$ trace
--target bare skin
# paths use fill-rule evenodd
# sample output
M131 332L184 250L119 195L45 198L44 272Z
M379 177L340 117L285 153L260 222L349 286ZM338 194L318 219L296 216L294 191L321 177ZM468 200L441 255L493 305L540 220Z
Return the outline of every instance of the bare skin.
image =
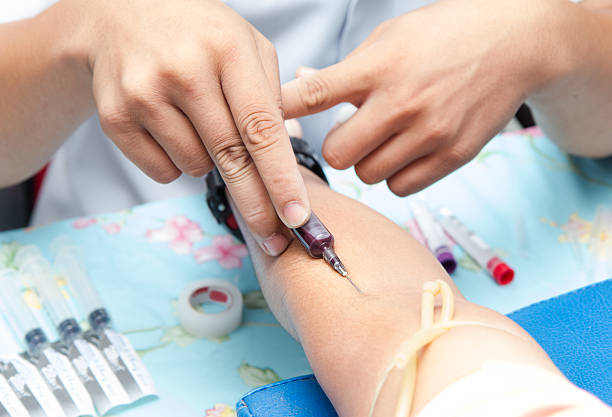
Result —
M332 167L342 170L354 165L358 176L369 185L385 180L391 191L401 196L417 192L470 161L494 135L506 125L522 102L527 101L534 111L537 121L549 137L570 153L583 156L602 157L612 154L609 116L612 110L612 15L595 11L605 6L607 0L589 0L586 7L564 0L480 0L467 2L462 0L443 0L383 23L359 46L338 64L316 71L306 69L298 70L298 78L283 86L283 103L286 117L299 117L321 111L342 102L349 102L360 108L352 117L329 133L323 145L323 155Z
M161 183L171 182L183 173L196 177L204 176L214 165L218 167L251 231L262 248L271 256L282 252L288 244L284 225L295 227L305 223L310 211L307 193L293 157L282 115L278 61L274 46L251 25L220 0L133 0L129 1L61 0L36 17L0 25L0 186L16 183L36 172L83 121L97 111L102 129L119 149L148 176Z
M455 291L457 319L478 321L497 328L477 327L452 329L429 346L420 359L414 411L418 411L436 394L455 380L478 369L484 361L496 359L529 364L558 372L543 350L517 325L505 316L466 301L454 286L451 279L431 254L402 229L384 217L360 203L336 193L309 171L301 169L313 203L313 209L335 236L337 253L347 266L350 276L365 293L361 295L322 260L311 258L295 240L282 255L276 258L268 257L260 250L241 224L262 290L272 310L283 326L302 343L315 374L341 416L360 417L366 416L384 368L390 363L398 346L418 329L420 322L420 299L424 282L439 279L445 280Z

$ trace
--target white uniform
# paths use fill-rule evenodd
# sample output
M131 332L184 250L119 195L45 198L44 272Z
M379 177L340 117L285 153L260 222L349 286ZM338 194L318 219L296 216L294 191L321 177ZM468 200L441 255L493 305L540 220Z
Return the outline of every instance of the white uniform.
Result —
M169 185L161 185L148 178L124 156L103 133L96 117L92 117L81 126L55 155L49 168L34 213L32 224L42 224L70 217L91 215L116 210L151 201L203 192L204 186L203 181L185 175ZM279 55L281 79L285 82L293 78L296 69L302 65L320 68L335 63L353 49L381 22L410 9L425 5L428 0L267 0L254 2L250 0L227 0L228 4L261 31L275 46ZM52 4L56 0L20 0L16 1L0 1L0 22L20 19L36 14ZM332 123L333 115L329 112L302 119L305 136L317 149Z

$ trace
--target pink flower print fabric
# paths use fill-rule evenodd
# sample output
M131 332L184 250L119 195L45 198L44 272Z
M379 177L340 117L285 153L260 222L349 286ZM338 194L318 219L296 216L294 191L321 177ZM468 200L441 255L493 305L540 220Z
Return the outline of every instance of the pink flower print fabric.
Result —
M178 254L189 254L194 243L203 239L203 233L199 223L192 221L184 215L180 215L169 218L163 227L156 229L151 229L147 230L146 235L147 239L151 242L167 242L171 248Z
M217 260L220 265L226 269L242 268L242 258L248 256L248 252L245 245L236 243L231 235L220 235L214 237L211 246L203 247L195 250L194 255L195 258L198 263L203 263L214 260Z
M95 218L82 218L75 220L72 224L73 228L76 229L83 229L97 223L97 219Z

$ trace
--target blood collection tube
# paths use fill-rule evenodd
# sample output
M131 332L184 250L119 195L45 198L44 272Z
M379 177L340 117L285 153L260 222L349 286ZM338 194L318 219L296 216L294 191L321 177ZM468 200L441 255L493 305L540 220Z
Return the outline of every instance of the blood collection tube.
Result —
M439 210L440 215L439 220L442 226L446 231L465 251L470 256L483 268L487 270L499 285L506 285L513 281L514 275L514 271L494 253L486 243L471 231L456 218L449 209L443 208Z
M426 245L449 274L453 273L457 267L457 263L448 245L448 240L442 229L428 209L418 201L412 200L410 204L415 220L426 242Z

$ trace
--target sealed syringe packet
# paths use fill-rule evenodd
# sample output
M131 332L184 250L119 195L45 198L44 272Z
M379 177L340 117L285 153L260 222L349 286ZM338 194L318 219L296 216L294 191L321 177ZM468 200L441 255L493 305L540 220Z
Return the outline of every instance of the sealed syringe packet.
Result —
M20 356L35 366L55 398L59 403L66 417L77 417L83 415L92 415L94 411L92 402L90 397L67 358L51 348L47 335L24 300L21 290L20 276L18 271L8 269L0 270L0 311L5 319L17 341L15 346L25 350Z
M112 328L110 317L91 282L80 259L71 250L55 251L55 265L51 265L36 245L24 245L16 251L15 260L11 269L0 266L0 334L5 348L0 350L0 416L75 417L86 415L104 415L116 407L130 404L142 398L156 395L152 378L128 338ZM49 336L59 339L50 344ZM91 328L83 331L81 324Z
M114 372L129 396L131 401L136 401L148 396L155 396L156 394L152 378L138 355L127 338L113 329L110 314L104 305L98 293L89 278L87 271L76 247L72 245L63 238L59 238L52 243L52 251L54 255L54 269L62 278L62 282L66 283L66 289L75 299L82 313L86 316L91 329L87 334L87 339L93 343L102 351Z

